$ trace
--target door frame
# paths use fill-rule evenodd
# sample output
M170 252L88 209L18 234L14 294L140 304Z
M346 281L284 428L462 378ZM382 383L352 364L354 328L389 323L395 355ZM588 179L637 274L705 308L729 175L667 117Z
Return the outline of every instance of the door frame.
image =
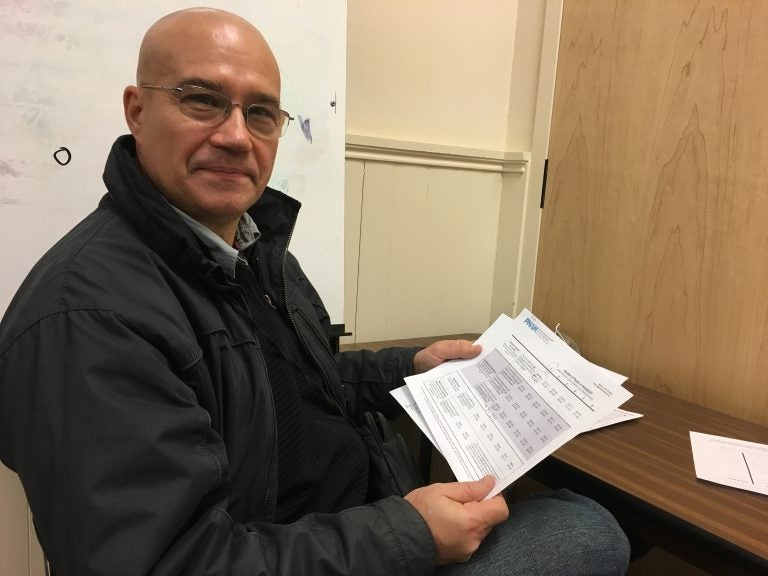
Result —
M529 182L523 203L522 229L520 233L520 253L518 261L517 281L513 314L516 314L524 308L532 309L541 215L541 197L545 166L548 153L549 139L554 98L562 15L564 0L546 0L545 15L542 35L541 54L532 141Z

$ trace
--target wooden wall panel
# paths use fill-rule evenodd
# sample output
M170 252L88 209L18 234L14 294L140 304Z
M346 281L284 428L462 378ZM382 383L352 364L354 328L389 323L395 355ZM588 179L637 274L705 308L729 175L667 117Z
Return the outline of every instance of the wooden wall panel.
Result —
M552 327L558 322L590 359L629 376L634 381L713 408L768 425L768 87L768 3L755 0L565 0L549 152L550 166L546 205L543 210L533 311Z

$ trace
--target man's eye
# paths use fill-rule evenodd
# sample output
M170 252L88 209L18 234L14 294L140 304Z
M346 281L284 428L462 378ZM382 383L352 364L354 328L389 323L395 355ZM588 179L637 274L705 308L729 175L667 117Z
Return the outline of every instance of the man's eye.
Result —
M249 118L273 121L271 122L276 122L279 114L279 112L276 108L257 105L253 105L248 108L248 114Z
M207 94L190 94L183 97L182 101L185 105L203 108L220 108L221 106L219 100L212 96Z

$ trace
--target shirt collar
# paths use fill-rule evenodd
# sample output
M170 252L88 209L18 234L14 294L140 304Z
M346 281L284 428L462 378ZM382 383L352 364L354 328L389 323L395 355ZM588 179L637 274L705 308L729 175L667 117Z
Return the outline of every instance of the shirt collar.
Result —
M234 279L236 266L241 251L246 249L258 240L261 235L256 224L247 212L241 216L235 234L235 243L238 248L231 247L219 236L207 227L173 205L169 203L174 210L209 250L213 259L222 266L228 276Z

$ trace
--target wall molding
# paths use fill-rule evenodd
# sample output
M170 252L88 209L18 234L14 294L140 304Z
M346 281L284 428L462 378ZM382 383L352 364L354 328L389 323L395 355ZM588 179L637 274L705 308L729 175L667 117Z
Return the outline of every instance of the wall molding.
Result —
M350 134L346 134L345 159L351 159L391 163L462 169L502 173L525 174L530 162L530 151L510 151L488 150L431 143L416 142Z

